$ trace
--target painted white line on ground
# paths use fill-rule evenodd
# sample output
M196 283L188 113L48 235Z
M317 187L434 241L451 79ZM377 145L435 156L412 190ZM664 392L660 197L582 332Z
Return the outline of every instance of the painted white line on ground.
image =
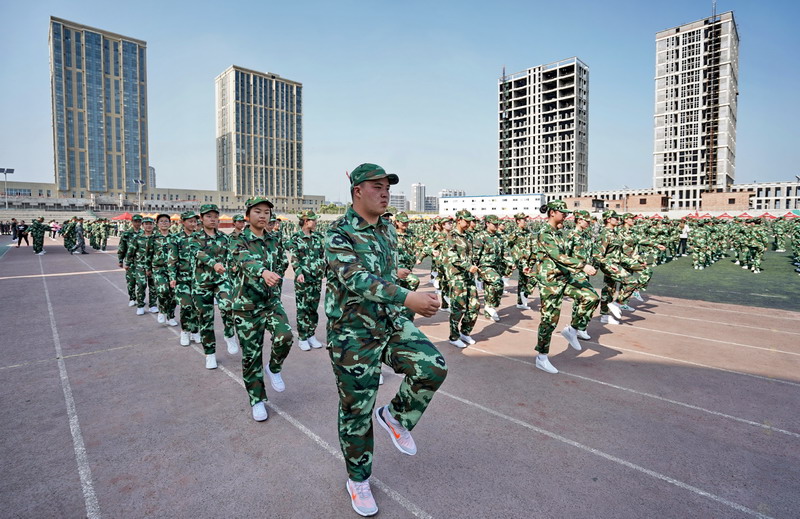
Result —
M88 352L68 355L64 356L63 359L68 359L81 356L91 355L129 348L137 346L135 345L130 345L126 346L123 346ZM41 363L51 362L57 360L57 357L44 359L0 367L0 370L23 367Z
M64 273L37 274L33 275L24 275L14 276L0 277L0 281L4 280L19 279L30 278L49 277L72 276L77 275L94 274L102 272L111 272L117 269L110 269L108 270L104 270L84 271Z
M729 507L740 512L762 519L768 519L769 517L759 512L673 478L643 467L557 434L504 414L467 399L462 398L439 389L437 393L494 416L510 422L537 433L579 449L617 464L621 465L711 500Z
M638 330L648 331L670 335L699 340L746 348L766 351L772 353L778 353L790 355L800 356L800 352L793 352L744 344L734 342L708 338L694 336L680 333L654 329L644 327L637 323L633 327Z
M660 317L667 317L686 320L697 321L705 323L722 325L730 327L735 327L766 331L774 333L779 333L795 335L800 335L800 333L791 331L771 328L767 328L741 324L712 321L705 319L695 318L666 314L659 311L656 315Z
M39 263L40 267L55 349L57 355L60 378L66 404L70 428L80 480L86 508L86 516L90 519L99 519L101 515L98 500L94 490L92 476L76 410L75 404L64 360L62 356L62 351L52 304L40 256Z
M344 457L339 450L335 449L312 431L272 402L268 400L267 405L299 430L324 450L344 463ZM377 478L372 475L370 482L414 516L421 519L432 519L431 515ZM242 379L220 364L219 369L243 388L245 387ZM127 297L127 291L120 288L112 281L102 275L100 276L108 282ZM191 344L192 349L204 356L204 351L195 344ZM176 337L180 337L178 329L170 327L169 329ZM80 258L89 268L94 268ZM152 319L156 319L155 314L151 314Z

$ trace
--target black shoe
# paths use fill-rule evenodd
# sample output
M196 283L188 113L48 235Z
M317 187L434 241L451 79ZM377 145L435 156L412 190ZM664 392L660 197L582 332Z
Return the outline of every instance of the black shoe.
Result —
M90 254L88 252L82 251L81 254Z

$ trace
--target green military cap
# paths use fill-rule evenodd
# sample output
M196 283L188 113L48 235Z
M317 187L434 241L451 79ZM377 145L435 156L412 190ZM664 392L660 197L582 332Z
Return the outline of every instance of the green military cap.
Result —
M267 222L272 223L279 221L277 215L273 212L271 212L269 221Z
M218 205L214 204L202 204L200 207L199 213L201 216L209 212L215 212L219 213Z
M245 221L245 217L241 214L235 214L232 218L233 223L234 222L239 221Z
M274 204L270 200L265 197L261 196L257 196L247 200L245 203L246 208L248 210L258 204L265 203L270 207L270 209L274 208Z
M195 218L198 216L194 211L190 210L184 212L180 214L181 220L185 220L193 218Z
M154 221L152 217L143 217L142 220L143 223L154 223Z
M582 219L588 221L590 221L590 215L588 211L584 210L577 210L573 212L575 219Z
M368 163L364 163L355 168L349 175L351 186L355 187L361 183L368 180L376 180L384 178L388 179L390 185L396 185L399 181L399 177L395 174L387 174L383 168L375 164Z
M568 214L572 212L567 208L567 204L561 200L553 200L545 205L547 211L552 210L556 210L566 214Z
M395 220L402 223L406 223L410 221L410 220L406 212L400 212L395 216Z
M301 220L315 220L319 218L319 214L318 216L314 211L309 209L310 210L301 211L301 212L297 214L298 219Z
M459 211L455 214L455 218L456 220L461 219L468 221L472 221L476 219L475 218L468 210L464 209Z
M138 214L134 214L131 218L132 221L139 221L141 222L143 218L142 215Z
M158 221L161 217L165 217L169 220L171 219L170 215L166 213L161 213L156 216L155 221Z
M620 217L624 220L625 220L629 218L634 218L634 215L631 213L625 213Z
M602 218L604 221L609 219L610 218L619 218L619 216L614 209L610 209L605 211L602 214Z
M486 223L499 224L500 220L498 216L492 214L484 216L484 219Z
M524 213L521 212L514 215L514 219L517 220L523 219L527 219L529 217Z

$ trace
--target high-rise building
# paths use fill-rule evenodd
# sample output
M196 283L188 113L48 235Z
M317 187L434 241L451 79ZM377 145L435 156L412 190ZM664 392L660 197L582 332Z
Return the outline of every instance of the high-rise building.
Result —
M421 183L412 184L412 194L411 205L410 210L414 211L421 212L425 211L426 185Z
M453 189L443 189L439 191L438 196L440 198L449 197L453 197L466 196L465 190Z
M216 136L217 158L217 186L219 191L231 191L242 197L261 195L277 200L298 198L303 196L302 123L302 83L285 79L275 74L259 72L232 65L216 78Z
M404 193L394 193L390 193L390 197L389 206L393 207L399 211L409 211L409 203L407 198Z
M438 212L438 197L434 196L425 196L424 211L426 212Z
M59 193L65 196L89 197L91 192L116 196L122 193L136 193L138 186L134 181L148 183L148 143L146 42L51 16L49 34L54 143L55 184Z
M654 170L653 189L670 196L672 209L699 208L703 191L724 192L733 184L735 177L736 123L738 86L738 52L739 40L733 12L721 14L656 33L656 48Z
M588 95L589 67L576 57L565 60L538 66L515 74L502 76L499 81L499 146L498 191L499 195L542 193L549 200L579 196L588 189Z
M153 166L149 166L149 180L148 182L150 187L153 188L157 187L156 182L156 171L154 167Z

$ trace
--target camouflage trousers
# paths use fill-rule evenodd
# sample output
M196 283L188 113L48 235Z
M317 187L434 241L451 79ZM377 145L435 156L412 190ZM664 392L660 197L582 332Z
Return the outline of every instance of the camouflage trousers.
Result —
M761 268L761 264L765 253L765 249L761 247L754 247L750 246L748 249L746 259L746 264L752 268L759 269Z
M693 266L704 266L708 264L708 260L709 252L705 247L694 247L692 250L692 260Z
M471 274L467 277L458 277L450 280L449 296L451 301L451 312L449 321L450 327L449 340L458 340L460 334L469 335L474 327L478 317L479 311L479 303L476 286Z
M652 276L652 268L648 267L644 262L630 261L624 263L624 269L633 276L636 272L639 276L631 280L635 282L635 287L628 293L627 297L621 292L618 301L621 304L626 304L634 292L641 289L646 288Z
M168 273L166 268L154 268L153 273L153 278L156 289L157 299L157 306L160 313L166 316L167 320L175 318L176 297L174 289L170 287Z
M321 295L321 289L322 283L321 279L314 280L307 277L303 283L298 283L295 279L295 293L297 313L297 327L298 335L300 340L305 340L314 335L319 321L319 306Z
M180 306L180 321L182 331L193 333L199 333L199 324L197 314L194 305L191 288L191 280L178 280L175 289L175 295L176 301Z
M518 271L518 281L517 300L517 304L522 304L521 294L524 293L528 299L532 299L531 295L537 283L536 278L528 275L523 272L524 266L523 262L518 262L516 267Z
M64 244L65 249L71 252L75 245L75 240L70 237L65 236L64 239L63 246Z
M617 296L617 302L628 301L638 286L638 282L632 275L620 266L619 271L612 274L604 273L604 285L601 292L600 305L600 315L606 315L609 313L608 304L614 301L617 290L617 284L619 284L619 293Z
M378 391L381 363L388 365L397 373L404 375L403 381L388 407L388 411L407 429L412 430L418 423L435 393L446 378L447 370L445 359L423 333L416 328L408 319L401 317L392 324L386 323L387 332L377 337L369 335L362 329L328 329L328 348L339 394L338 426L340 443L349 477L354 481L364 481L371 476L374 445L372 416Z
M419 277L412 273L409 273L405 279L397 279L397 285L407 289L411 291L416 291L420 284ZM403 306L403 313L409 320L413 321L415 315L413 311Z
M206 355L216 352L216 344L214 326L214 299L216 298L224 327L224 337L234 337L235 329L231 305L230 290L227 282L223 282L216 285L204 286L194 286L192 294L194 305L197 315L203 348Z
M138 308L143 308L145 305L145 291L147 291L148 307L156 306L156 289L152 273L148 274L143 267L133 266L130 268L134 270L136 303Z
M136 288L135 269L131 268L125 271L125 275L127 291L128 295L130 301L136 301Z
M568 279L562 284L539 284L541 317L538 332L536 351L545 355L549 353L549 348L553 331L557 326L560 317L561 307L564 295L573 299L573 309L571 321L571 326L578 330L585 330L599 302L599 297L585 274L578 274Z
M279 298L275 297L271 300L257 306L252 310L237 310L233 312L233 316L236 332L242 351L242 361L243 379L249 398L251 406L259 402L268 400L264 384L263 346L265 331L271 332L272 338L272 345L269 363L269 368L272 373L279 373L282 369L282 365L289 353L293 340L292 332L285 312Z
M484 284L484 294L485 306L493 308L497 308L500 304L504 288L504 283L502 277L495 268L489 267L481 267L479 271L482 280Z
M104 251L106 250L108 237L107 235L102 235L97 239L100 250Z
M32 235L33 240L33 252L37 254L43 251L44 234L41 235Z

